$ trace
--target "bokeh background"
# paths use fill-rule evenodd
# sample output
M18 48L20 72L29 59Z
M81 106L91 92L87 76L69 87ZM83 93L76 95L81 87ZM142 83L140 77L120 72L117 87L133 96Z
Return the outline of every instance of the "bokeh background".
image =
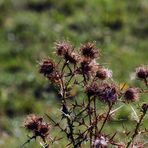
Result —
M56 116L60 113L57 107L59 104L57 92L56 88L52 87L38 72L38 61L42 58L51 56L56 59L53 46L55 41L60 41L65 39L71 41L77 48L82 43L89 41L96 41L97 46L101 52L101 56L100 63L113 70L113 79L119 82L118 84L128 83L128 85L144 86L132 80L131 79L131 74L137 66L148 63L148 0L0 0L0 147L6 148L19 147L27 138L26 133L21 126L24 116L29 113L36 113L44 116L45 112ZM124 107L119 116L127 118L130 114L130 107ZM40 147L34 142L27 147ZM141 101L148 101L144 95L141 99ZM60 147L65 147L61 145Z

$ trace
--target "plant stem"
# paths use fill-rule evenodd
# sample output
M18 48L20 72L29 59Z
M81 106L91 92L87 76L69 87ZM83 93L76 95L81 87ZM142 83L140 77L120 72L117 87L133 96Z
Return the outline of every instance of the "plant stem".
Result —
M128 148L134 139L138 134L138 131L141 125L143 119L146 113L147 112L143 112L143 113L140 118L139 122L137 124L133 134L130 140L127 144L126 148Z
M100 134L107 121L110 114L111 109L113 105L112 103L110 106L109 104L109 108L106 116L101 127L99 131Z
M97 138L96 137L98 130L97 124L98 123L97 114L96 110L97 112L96 107L96 98L93 99L94 103L94 110L95 122L95 137L93 138Z
M92 125L92 121L91 108L91 100L89 96L88 97L88 108L89 122L89 126L91 127ZM91 148L92 144L92 132L93 128L91 128L90 129L90 148Z

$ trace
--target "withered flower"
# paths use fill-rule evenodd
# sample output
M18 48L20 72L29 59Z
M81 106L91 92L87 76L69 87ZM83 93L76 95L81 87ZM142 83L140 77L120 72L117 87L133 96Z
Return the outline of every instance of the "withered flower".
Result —
M94 96L96 96L98 91L98 84L96 82L92 82L92 83L86 86L85 90L87 94L89 97Z
M96 77L102 80L105 80L107 78L111 78L112 76L112 71L102 67L98 67L98 69L96 73Z
M126 101L137 101L139 98L139 92L137 88L128 88L124 94L124 97Z
M48 136L50 127L48 123L43 122L40 126L39 131L39 135L44 138Z
M69 51L70 52L65 53L64 56L65 61L67 61L72 64L75 64L79 62L80 61L80 57L77 53Z
M24 126L27 130L31 131L35 131L39 129L38 128L43 119L40 117L35 116L37 115L32 114L30 115L28 115L25 120L24 122Z
M43 59L40 63L40 67L39 72L43 74L45 75L43 76L46 76L51 82L55 83L59 83L60 81L61 75L57 69L56 65L55 64L52 60L47 59Z
M61 79L61 74L57 71L56 70L54 71L49 75L46 77L53 83L59 84Z
M63 41L64 42L59 42L55 43L55 46L57 47L55 47L57 55L62 56L66 54L68 52L72 50L72 46L69 42Z
M144 79L148 78L148 67L146 66L140 66L142 67L138 67L136 70L136 77L140 79Z
M93 59L96 58L98 53L95 43L88 42L88 43L82 45L80 49L83 56L87 58Z
M29 115L28 115L25 120L24 123L24 127L28 130L34 134L34 136L37 136L35 137L40 136L42 138L46 138L48 136L50 127L48 123L44 122L43 123L43 118L37 116L33 114Z
M52 60L48 59L44 59L39 63L40 69L39 67L39 72L45 75L46 76L52 73L55 69L55 64Z
M117 101L118 95L119 93L116 85L111 83L102 83L98 86L98 90L97 95L101 101L111 104L109 103L115 103Z
M118 94L118 90L117 88L114 84L106 83L102 83L98 84L97 82L92 82L91 84L87 85L85 90L89 97L90 96L96 96L102 101L108 103L113 103L117 100L119 92Z
M80 62L80 66L78 70L78 72L81 74L89 76L87 77L94 76L96 75L97 68L98 70L98 65L96 61L94 60L89 60L85 58Z

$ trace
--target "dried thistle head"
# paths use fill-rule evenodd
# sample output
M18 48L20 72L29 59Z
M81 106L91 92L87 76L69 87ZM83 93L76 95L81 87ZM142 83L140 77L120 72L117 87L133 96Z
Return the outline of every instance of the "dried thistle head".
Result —
M97 57L98 52L96 46L94 42L90 43L92 42L88 42L88 43L82 45L80 49L82 54L85 58L88 58L93 59Z
M61 79L61 74L56 70L54 71L46 77L50 80L48 81L51 81L53 83L59 84Z
M124 95L124 99L129 102L132 101L137 101L139 98L139 93L138 88L129 88L125 91Z
M98 84L95 82L90 83L92 84L86 85L85 90L85 91L89 97L94 96L96 96L98 91Z
M119 93L118 89L116 85L112 83L102 83L98 86L98 90L97 95L101 101L102 101L109 104L111 103L115 103L117 101Z
M39 135L44 138L48 136L50 127L48 123L42 122L42 123L39 128Z
M96 77L100 79L100 80L104 80L108 78L111 78L112 76L112 71L102 67L98 67L98 69L96 73Z
M77 53L69 51L70 52L65 53L64 56L65 61L67 61L72 64L76 64L80 61L80 57Z
M68 42L64 41L62 42L57 42L55 43L55 47L57 55L62 56L66 54L68 52L72 50L72 45Z
M136 77L140 79L144 79L148 78L148 66L140 66L142 67L138 67L136 70Z
M40 136L42 138L46 138L48 136L50 127L48 123L44 122L43 123L43 118L37 116L33 114L29 115L25 118L24 125L25 128L34 134L34 136Z
M24 122L24 126L27 130L31 131L35 131L39 129L38 128L43 119L39 117L35 116L37 115L32 114L30 115L28 115L25 120Z
M43 59L40 63L39 62L40 66L39 72L43 74L45 75L43 76L45 76L52 82L57 84L61 82L60 81L61 75L57 69L56 65L55 64L52 60L48 59Z
M80 63L80 68L79 66L78 71L80 74L87 75L88 77L92 76L95 76L96 74L97 68L98 70L98 65L96 61L94 60L88 60L90 59L83 58L81 62Z
M50 74L54 71L56 66L55 65L55 64L52 60L48 59L43 59L39 64L40 68L39 66L39 71L40 73L45 75L46 76Z

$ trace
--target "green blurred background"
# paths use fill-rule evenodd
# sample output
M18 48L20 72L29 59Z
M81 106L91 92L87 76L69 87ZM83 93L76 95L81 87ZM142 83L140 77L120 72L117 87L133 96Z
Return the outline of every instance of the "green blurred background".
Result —
M18 147L27 139L26 134L21 126L24 116L29 113L35 113L43 115L45 112L51 114L57 115L60 111L57 109L58 103L58 97L56 88L52 87L38 72L38 62L41 58L46 57L55 56L53 47L55 41L59 41L65 39L71 41L77 48L82 43L89 41L95 41L101 52L101 57L100 62L109 68L113 70L113 79L118 81L118 84L125 82L132 86L134 84L137 86L145 86L136 82L130 80L130 75L138 65L148 64L148 1L146 0L65 0L0 0L0 147L7 148ZM121 116L129 116L129 108L124 107ZM40 147L34 142L27 147ZM141 100L143 101L147 101L144 95ZM65 147L61 145L58 147Z

